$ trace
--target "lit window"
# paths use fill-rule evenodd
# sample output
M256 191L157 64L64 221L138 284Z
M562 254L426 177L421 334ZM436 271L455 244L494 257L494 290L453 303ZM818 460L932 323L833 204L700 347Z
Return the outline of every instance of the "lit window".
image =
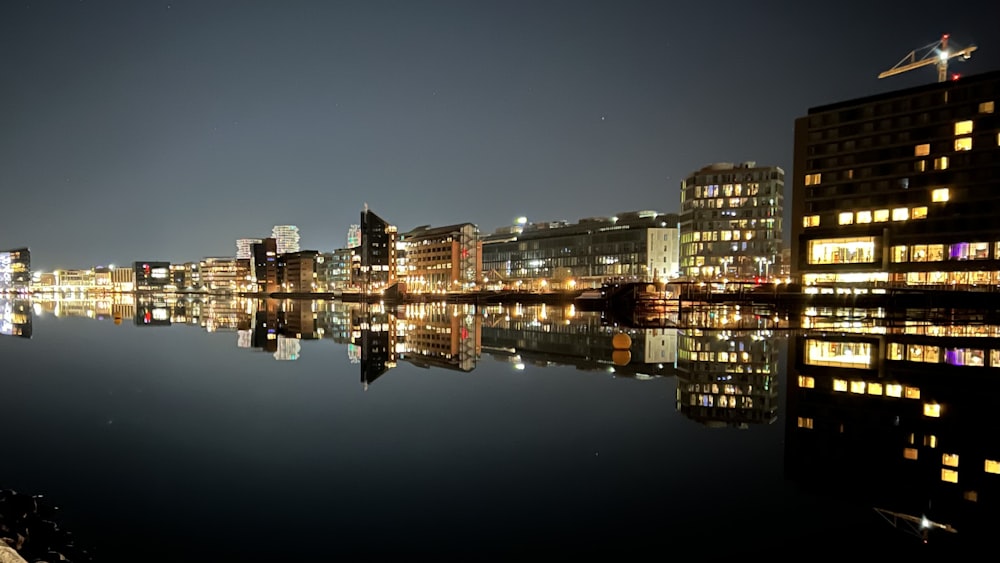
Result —
M807 186L816 185L821 183L821 173L815 173L813 174L807 174L805 177L805 185Z
M879 209L874 211L873 216L873 222L884 222L888 221L889 217L889 209Z
M798 376L798 381L799 387L806 388L815 388L815 383L814 378L810 376L802 376Z
M882 384L878 383L869 383L867 391L869 395L882 395L883 389Z
M949 188L938 188L931 191L932 198L932 202L945 202L949 201L950 197L950 192Z
M846 380L834 379L833 382L833 387L834 391L842 392L846 392L848 388L848 384Z
M849 225L853 223L853 216L854 216L852 212L843 212L839 214L839 225Z
M925 205L920 207L915 207L911 209L911 219L922 219L927 217L928 208Z
M866 385L864 381L850 381L850 392L857 394L864 394Z
M949 164L948 157L944 156L934 159L934 170L944 170L948 168Z
M1000 461L985 459L985 467L984 469L986 473L1000 474Z
M966 135L970 134L973 130L973 122L969 120L964 121L956 122L954 128L954 133L956 136L961 135Z
M902 386L898 384L887 384L886 387L885 393L887 396L894 397L898 398L902 396Z
M924 416L931 417L940 417L941 409L940 404L934 403L925 403L923 407L923 412Z
M930 144L915 145L914 156L925 156L929 155Z
M988 102L983 102L979 104L979 113L991 114L994 113L994 101L986 101Z
M941 480L946 482L957 483L958 481L958 472L952 469L942 468L941 475Z
M896 208L892 210L892 221L903 221L909 218L909 208Z
M910 460L918 460L918 450L915 448L904 448L903 457Z
M902 344L891 342L888 347L887 360L904 360L904 349ZM896 261L905 261L905 247L893 247L894 256L897 248L902 248L904 252L902 260L893 260Z
M798 417L797 423L799 428L813 429L814 421L812 418Z
M905 386L904 389L904 394L905 398L910 399L920 399L920 389L916 387Z
M926 171L926 161L922 159L916 162L914 166L915 171L922 172Z
M972 149L972 137L962 137L955 139L954 144L954 151L967 151Z
M859 211L856 215L856 222L859 224L866 224L872 222L872 211Z
M937 439L935 435L925 435L923 445L932 448L936 448L937 444Z
M954 454L944 453L942 456L942 464L946 466L953 467L959 467L959 458L958 454Z

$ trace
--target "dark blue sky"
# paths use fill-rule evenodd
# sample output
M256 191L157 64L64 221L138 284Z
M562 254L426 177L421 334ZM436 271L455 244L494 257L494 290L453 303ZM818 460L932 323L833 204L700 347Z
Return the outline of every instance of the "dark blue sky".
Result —
M365 204L401 229L471 221L487 233L523 214L535 221L569 220L639 209L677 211L679 180L710 162L753 160L791 170L794 119L812 106L935 81L933 66L881 81L875 77L909 52L950 32L954 41L980 47L971 60L952 66L965 75L1000 69L1000 2L808 2L360 1L78 1L22 2L0 4L0 210L0 248L30 246L35 270L160 259L178 262L234 253L236 238L268 235L273 224L298 224L304 249L330 250L345 245L347 229Z

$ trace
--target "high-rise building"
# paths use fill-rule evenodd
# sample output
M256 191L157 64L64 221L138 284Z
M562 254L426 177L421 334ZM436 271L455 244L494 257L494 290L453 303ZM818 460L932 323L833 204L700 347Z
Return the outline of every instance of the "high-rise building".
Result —
M371 211L366 207L361 214L361 245L359 249L360 259L358 263L358 271L355 277L356 283L366 290L373 291L386 288L395 284L397 272L396 253L397 227L391 225Z
M681 183L680 244L681 274L690 279L712 279L723 278L745 280L770 277L777 274L777 262L781 257L784 172L780 167L757 166L754 161L739 163L718 163L707 166L690 175Z
M1000 97L1000 72L993 72L816 107L795 122L795 142L792 226L792 276L806 283L890 283L904 285L980 286L1000 283L1000 223L996 219L1000 204L1000 118L995 109Z
M253 277L257 285L257 291L261 293L272 293L278 291L279 287L278 283L277 262L277 241L273 238L266 238L259 242L252 245Z
M288 225L278 225L273 227L272 232L272 236L277 242L277 253L282 254L296 252L300 251L300 238L298 226Z
M252 245L255 244L260 243L263 239L255 238L244 238L236 240L236 259L253 259L252 250Z
M351 224L348 230L347 241L347 248L355 248L361 245L361 226L358 224Z
M30 288L32 277L30 263L30 252L28 247L0 252L0 292L26 291Z

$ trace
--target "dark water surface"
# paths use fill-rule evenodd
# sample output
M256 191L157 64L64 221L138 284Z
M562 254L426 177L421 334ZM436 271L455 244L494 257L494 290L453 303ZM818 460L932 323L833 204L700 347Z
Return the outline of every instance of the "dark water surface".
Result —
M918 511L939 483L940 457L926 471L903 475L906 428L874 445L864 440L831 448L801 437L800 416L815 417L820 432L821 416L798 411L787 425L789 391L800 391L788 368L788 351L801 336L785 331L681 332L677 366L689 379L680 380L672 361L643 375L642 349L653 337L632 339L633 373L613 363L604 347L616 331L582 315L522 325L510 321L510 312L444 311L460 324L425 322L417 313L397 321L387 351L359 333L372 327L345 308L333 313L315 305L314 339L295 340L291 321L277 314L280 339L267 339L267 319L239 305L232 319L170 309L171 326L152 326L164 316L129 310L117 325L113 313L77 308L77 316L31 303L31 338L0 337L0 460L0 488L42 495L59 507L59 523L99 561L303 561L437 558L526 560L597 555L621 560L660 559L683 553L710 559L747 555L858 553L859 549L927 550L962 535L937 532L927 546L878 517L866 481L890 488L904 480ZM694 399L677 392L695 380L689 349L701 342L746 341L757 333L775 353L769 394L775 405L736 410L724 424L686 408ZM457 358L437 357L449 370L407 351L405 332L414 343L419 327L455 333L454 343L478 338L472 371L455 370ZM990 442L980 457L1000 458L995 417L980 418L965 442ZM993 517L992 482L978 485L980 520ZM518 354L533 347L558 353L566 363L533 361ZM795 401L796 408L836 414L838 402ZM551 341L547 326L580 327L577 334ZM377 379L370 377L373 354L389 366ZM959 469L983 478L982 459ZM521 347L509 345L519 329L525 333ZM360 363L358 347L369 346Z

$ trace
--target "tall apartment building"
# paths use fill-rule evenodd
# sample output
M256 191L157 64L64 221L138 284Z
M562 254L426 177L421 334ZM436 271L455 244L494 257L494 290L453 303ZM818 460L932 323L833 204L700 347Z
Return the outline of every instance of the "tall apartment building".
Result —
M277 260L277 241L273 238L268 238L252 245L253 277L256 283L256 288L259 293L270 293L278 291L279 287L278 283Z
M507 286L542 287L595 287L612 278L640 281L656 281L676 277L678 258L677 216L651 211L633 211L610 217L585 218L573 224L567 222L529 223L519 220L517 226L502 228L482 239L482 268L485 283L501 283Z
M442 290L454 291L471 288L480 282L482 274L482 243L480 239L478 227L470 223L465 223L439 227L421 226L400 235L405 254L405 279L408 291L420 292Z
M283 290L290 292L311 292L317 290L317 275L316 270L319 252L311 250L305 250L284 255L285 272L283 278Z
M272 236L277 242L277 251L279 255L282 254L297 252L300 250L300 236L298 227L291 225L278 225L273 227L272 232Z
M681 183L680 244L681 275L691 279L711 279L724 278L744 280L777 276L782 247L782 231L784 172L780 167L757 166L755 162L749 161L738 164L728 163L712 164L693 173Z
M0 252L0 292L26 291L30 288L32 278L30 262L30 251L27 247Z
M389 287L396 283L397 275L397 228L381 218L366 207L361 214L361 244L357 252L360 258L357 264L357 271L354 277L357 284L366 290L375 291Z
M795 143L792 227L792 275L804 283L887 283L911 285L971 286L1000 283L1000 222L996 220L1000 205L1000 119L995 110L1000 97L1000 72L993 72L816 107L795 122Z
M236 259L253 259L252 248L253 244L258 244L263 240L258 238L244 238L236 240Z

